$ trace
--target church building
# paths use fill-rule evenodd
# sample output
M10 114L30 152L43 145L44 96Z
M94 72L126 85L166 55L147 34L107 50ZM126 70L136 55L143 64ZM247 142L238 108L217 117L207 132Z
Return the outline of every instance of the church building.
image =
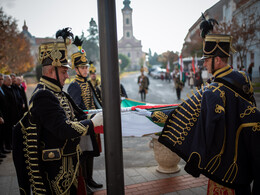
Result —
M119 40L118 45L118 53L127 56L130 60L130 66L127 68L130 70L139 70L140 68L140 60L143 56L142 47L141 41L136 39L133 34L132 14L132 9L130 6L130 0L124 0L123 5L124 3L124 8L122 9L123 19L123 37Z

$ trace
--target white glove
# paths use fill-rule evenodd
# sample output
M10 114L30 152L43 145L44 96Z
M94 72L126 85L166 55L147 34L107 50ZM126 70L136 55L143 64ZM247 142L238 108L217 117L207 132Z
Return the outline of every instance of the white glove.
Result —
M93 123L94 127L101 126L103 125L103 116L102 112L97 113L92 119L91 119Z
M148 111L145 109L136 108L135 110L138 111L135 113L143 116L151 117L152 113L153 112Z

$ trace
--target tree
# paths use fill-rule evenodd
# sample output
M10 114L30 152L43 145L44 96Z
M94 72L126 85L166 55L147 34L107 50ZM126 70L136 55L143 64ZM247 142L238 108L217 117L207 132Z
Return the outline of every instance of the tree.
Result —
M259 24L260 16L257 12L257 8L254 9L256 10L247 11L249 10L242 10L241 13L241 18L235 17L234 16L230 22L223 22L218 25L216 29L219 33L224 34L228 34L232 35L233 39L232 40L232 44L233 48L237 51L238 57L241 64L241 67L245 67L246 69L246 64L245 62L247 54L251 46L257 43L259 43L259 36L257 36L257 32L258 34L260 30Z
M126 56L122 54L119 53L118 56L119 60L120 72L123 72L127 67L130 63L130 59Z
M12 72L17 74L21 74L26 72L30 70L34 67L33 58L31 55L30 50L30 44L24 36L18 32L16 21L16 20L11 17L6 15L3 10L4 9L0 8L0 35L1 33L0 40L1 43L0 48L0 72L6 74L8 74Z
M203 49L203 41L201 37L200 36L200 31L198 28L191 38L191 42L185 42L183 46L182 53L183 57L188 57L197 55L198 56L202 56L203 54L202 47Z
M174 53L173 51L168 51L166 52L165 52L160 55L159 54L158 61L161 62L162 66L162 67L166 68L166 66L169 60L170 66L171 67L173 67L173 62L178 60L178 53Z
M158 54L155 52L153 56L151 50L149 47L148 60L150 65L155 65L159 63L158 60Z
M88 37L83 39L85 39L85 41L83 43L82 47L86 52L87 58L92 61L99 61L99 47L98 42L99 44L99 39L98 28L96 23L92 17L91 20L89 23L89 29L87 30L89 33ZM84 38L84 33L82 35Z

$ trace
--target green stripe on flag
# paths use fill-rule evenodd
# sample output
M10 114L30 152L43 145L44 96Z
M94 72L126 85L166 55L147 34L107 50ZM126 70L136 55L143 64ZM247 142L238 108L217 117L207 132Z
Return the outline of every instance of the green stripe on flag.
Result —
M146 103L138 101L131 99L127 98L121 101L121 107L129 107L141 105L146 105Z

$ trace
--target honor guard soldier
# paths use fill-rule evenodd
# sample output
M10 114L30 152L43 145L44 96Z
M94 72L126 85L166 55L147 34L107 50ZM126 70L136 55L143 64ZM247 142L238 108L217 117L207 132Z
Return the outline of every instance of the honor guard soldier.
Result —
M101 101L91 81L87 81L88 71L89 66L88 61L86 57L86 53L81 46L83 42L76 35L74 43L78 47L79 51L72 54L71 58L72 64L72 68L74 68L77 74L75 80L68 86L68 92L77 105L83 110L87 110L103 108L101 106ZM81 137L80 145L83 152L81 156L81 165L84 178L87 185L87 190L88 194L93 194L91 187L98 188L102 188L104 185L96 183L93 179L93 167L94 157L100 156L101 143L100 134L94 134L93 136L89 135ZM90 70L93 71L93 68Z
M201 173L209 178L209 194L213 194L214 186L226 193L232 191L237 195L260 194L260 149L259 145L260 139L260 113L256 106L253 94L253 88L249 77L243 72L232 70L230 65L228 65L228 59L232 50L232 38L230 35L216 34L207 34L213 29L213 25L217 22L213 19L205 20L200 25L202 31L201 34L204 39L203 44L203 52L204 66L207 68L208 72L213 74L212 82L203 87L186 100L175 110L169 114L165 125L159 140L163 144L175 152L186 161L185 171L197 178ZM253 186L251 190L250 185L253 181Z
M100 80L96 77L96 67L94 66L94 62L90 61L89 64L90 64L89 73L90 76L88 80L90 81L99 98L101 99L101 84Z
M69 77L67 72L69 68L67 57L67 46L73 36L68 27L56 33L56 38L63 37L64 41L44 43L39 46L39 62L42 66L42 71L43 75L33 93L29 103L29 110L14 128L13 145L13 158L17 174L20 194L51 194L55 195L68 194L77 194L78 183L77 179L79 164L80 146L79 148L80 137L94 132L94 126L100 126L103 122L102 114L95 115L90 121L86 115L74 102L68 94L62 91L66 79Z
M146 94L148 93L149 79L148 77L144 75L144 69L142 66L140 70L141 74L142 75L138 76L137 84L139 85L139 92L141 95L141 101L145 102L146 100Z

